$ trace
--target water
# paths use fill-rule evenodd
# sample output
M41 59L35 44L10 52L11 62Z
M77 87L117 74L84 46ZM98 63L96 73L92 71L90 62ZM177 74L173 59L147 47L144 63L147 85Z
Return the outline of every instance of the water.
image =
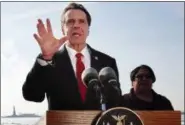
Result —
M35 125L40 119L41 118L1 118L1 125ZM184 115L181 115L181 125L185 125L184 122Z
M37 118L1 118L1 125L33 125L38 121L39 121L40 118L39 117Z

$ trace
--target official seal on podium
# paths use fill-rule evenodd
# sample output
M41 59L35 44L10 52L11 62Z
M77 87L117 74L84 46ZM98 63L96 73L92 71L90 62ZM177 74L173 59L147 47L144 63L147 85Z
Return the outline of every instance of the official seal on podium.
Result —
M101 113L98 117L95 123L95 125L144 125L143 122L139 116L135 112L130 109L123 107L115 107L117 108L112 108Z

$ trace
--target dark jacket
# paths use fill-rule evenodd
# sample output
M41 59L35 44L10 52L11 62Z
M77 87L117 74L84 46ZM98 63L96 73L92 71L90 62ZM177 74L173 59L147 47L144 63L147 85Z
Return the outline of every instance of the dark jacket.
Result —
M140 99L136 97L135 93L134 95L133 87L130 91L130 93L124 94L121 98L121 106L129 108L133 110L174 110L172 105L171 103L166 97L156 93L153 89L152 91L153 95L153 101L151 102L147 102Z
M86 102L84 103L83 104L81 100L76 77L69 57L66 49L64 45L63 48L58 52L54 55L53 60L54 64L53 66L49 65L44 67L42 66L36 61L33 67L27 76L22 88L23 96L27 101L42 102L45 98L45 94L46 94L48 102L48 109L51 110L99 110L100 108L100 103L99 99L97 99L94 92L89 90L86 97ZM108 66L114 69L119 78L118 71L115 59L107 55L93 49L88 45L88 48L90 52L91 60L91 67L96 69L98 72L103 68ZM110 91L107 98L107 108L111 108L116 106L116 104L114 100L114 96L116 96L110 92L112 91ZM120 87L120 82L118 86Z

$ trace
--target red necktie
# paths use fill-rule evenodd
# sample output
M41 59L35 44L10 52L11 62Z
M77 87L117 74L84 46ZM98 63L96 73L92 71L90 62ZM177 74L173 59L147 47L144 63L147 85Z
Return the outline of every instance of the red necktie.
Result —
M83 55L81 53L77 53L76 55L77 59L76 66L76 72L78 83L79 91L81 95L82 101L84 102L85 101L86 91L86 87L83 83L82 78L81 80L81 75L83 71L85 68L85 67L81 59Z

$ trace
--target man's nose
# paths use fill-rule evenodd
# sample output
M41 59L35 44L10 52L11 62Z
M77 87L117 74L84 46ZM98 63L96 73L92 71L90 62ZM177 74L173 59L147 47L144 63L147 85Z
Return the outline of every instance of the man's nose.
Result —
M75 21L73 27L74 28L79 28L80 26L78 21Z

